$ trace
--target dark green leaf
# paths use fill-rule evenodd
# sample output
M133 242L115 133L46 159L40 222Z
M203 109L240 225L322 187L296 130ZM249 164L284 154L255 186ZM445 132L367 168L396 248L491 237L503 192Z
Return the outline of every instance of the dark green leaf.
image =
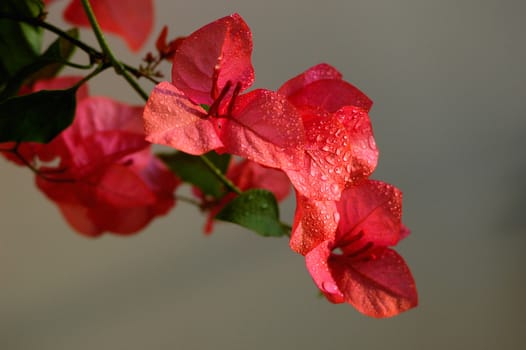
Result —
M4 100L12 96L16 95L22 85L29 85L40 79L45 79L54 77L63 68L64 64L74 52L75 46L68 40L61 37L53 42L42 55L37 58L31 63L23 67L12 76L3 90L0 94L0 101ZM78 37L78 30L75 28L68 31L67 33L76 38Z
M0 103L0 142L13 141L23 141L48 142L70 125L74 118L76 103L76 87L65 90L43 90L35 93L8 99Z
M268 191L260 189L252 189L241 194L230 202L217 214L216 219L235 223L252 230L263 236L282 236L288 233L279 220L279 210L276 199L272 193Z
M51 78L57 75L58 72L64 67L64 63L67 62L75 50L76 46L66 39L62 37L60 37L54 41L39 58L38 61L45 63L45 67L31 76L31 81L35 81L41 79ZM78 38L79 32L77 28L74 28L66 31L71 37Z
M0 17L0 64L3 70L9 75L0 77L0 85L3 85L5 79L13 75L22 67L30 63L39 55L42 41L42 28L13 20L13 18L23 17L26 18L36 18L43 12L43 5L42 1L36 0L2 0L0 3L0 13L4 15ZM1 18L7 16L11 18Z
M184 181L196 186L205 194L218 198L222 197L226 192L223 184L211 171L203 162L199 157L180 152L170 154L164 153L157 156L176 174ZM223 174L226 172L230 159L230 154L219 155L214 152L210 152L205 155Z

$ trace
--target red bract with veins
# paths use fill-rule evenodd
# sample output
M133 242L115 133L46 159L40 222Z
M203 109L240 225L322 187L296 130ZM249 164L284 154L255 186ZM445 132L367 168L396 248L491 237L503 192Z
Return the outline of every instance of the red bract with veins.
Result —
M117 35L124 39L129 47L133 51L138 51L146 41L153 27L153 0L128 0L124 1L104 0L91 0L90 2L98 22L103 31L112 33ZM72 0L64 11L64 18L71 23L80 26L89 27L90 23L84 11L82 4L80 0ZM47 4L55 1L47 0Z
M173 195L177 182L172 173L156 158L150 152L150 145L145 142L141 118L142 108L129 106L101 97L90 97L79 102L74 123L58 137L45 147L43 155L49 159L53 156L60 158L58 168L41 167L40 172L46 175L37 177L37 185L46 195L56 203L67 220L77 231L89 236L97 236L107 231L119 234L130 234L138 231L148 224L154 217L167 213L174 203Z
M336 231L327 235L327 239L311 249L305 255L307 267L316 284L328 299L334 303L350 303L361 312L371 317L391 317L416 306L418 302L416 287L411 273L402 257L388 246L395 246L409 232L401 223L401 207L402 193L393 186L377 181L370 180L349 188L343 192L340 200L335 203L337 227ZM318 229L310 224L308 215L301 218L304 225L302 234L306 237Z
M283 84L278 91L281 94L285 95L295 106L300 107L310 106L316 108L320 108L328 112L334 112L344 106L353 106L362 108L369 112L372 106L372 102L366 95L353 85L343 80L342 75L337 69L325 63L321 63L312 67Z
M178 47L173 59L172 83L164 82L155 87L148 101L143 115L147 139L154 143L168 145L189 154L200 155L212 150L238 155L252 160L266 166L285 169L298 167L303 161L304 132L301 119L296 109L281 95L269 90L258 89L245 94L240 94L254 81L254 74L250 59L252 48L252 42L250 29L239 15L234 14L206 25L184 39Z
M297 191L303 195L316 200L338 200L347 184L365 179L372 173L376 165L378 153L374 140L371 124L367 112L372 104L369 98L354 86L344 81L340 73L330 65L319 64L285 83L278 91L301 112L306 134L305 155L303 167L299 169L285 170Z
M232 162L226 174L229 179L242 191L244 191L255 188L264 189L273 193L277 201L282 201L290 194L290 181L284 173L278 170L262 166L255 162L246 159L236 163ZM193 189L204 201L204 206L209 212L208 218L204 230L207 234L212 233L214 220L215 216L222 210L225 205L237 196L234 192L227 193L224 197L219 200L213 200L208 204L206 204L207 199L203 197L197 189Z
M77 95L78 99L75 120L69 127L47 144L21 143L18 149L31 151L18 152L18 157L24 157L24 164L31 164L38 172L36 179L37 186L57 205L71 226L81 233L88 236L97 236L106 231L121 234L130 234L138 231L148 224L154 217L165 214L174 204L173 193L178 182L172 173L155 157L150 152L150 144L145 141L141 118L142 108L129 106L104 97L87 97L87 90L83 89ZM34 85L35 90L42 89L55 89L69 87L81 78L69 77L60 79L40 82Z

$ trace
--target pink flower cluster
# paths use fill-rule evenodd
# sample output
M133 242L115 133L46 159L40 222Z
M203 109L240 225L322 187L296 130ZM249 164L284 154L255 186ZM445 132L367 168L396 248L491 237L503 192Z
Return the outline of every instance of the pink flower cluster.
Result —
M246 90L254 83L254 70L251 62L252 33L240 15L234 14L211 22L185 38L167 42L165 28L156 43L161 59L171 59L173 63L171 81L157 84L144 107L130 106L102 97L91 97L83 84L77 93L76 115L73 124L47 144L10 142L0 144L0 152L11 161L31 168L36 174L36 184L58 207L71 226L84 235L97 236L107 231L119 234L132 234L142 229L155 217L166 214L174 205L174 193L180 182L150 150L150 143L166 145L192 155L200 155L213 151L235 155L226 175L241 191L260 187L271 191L279 201L288 196L292 183L296 196L296 207L290 240L290 248L305 257L307 268L320 291L333 303L349 303L361 312L372 317L388 317L396 315L417 305L417 291L410 271L403 259L392 247L410 233L402 223L402 193L395 186L369 178L377 165L378 153L368 113L373 103L364 93L343 79L339 71L325 63L316 65L286 82L276 91L265 89ZM122 35L132 49L137 50L148 36L152 23L152 2L141 0L122 2L95 0L91 3L103 29ZM237 195L232 192L212 201L195 188L194 192L209 215L204 232L211 232L215 215ZM81 78L63 77L37 83L23 90L28 93L44 89L61 89L73 86ZM72 0L66 10L65 18L83 26L87 22L79 0Z
M38 188L57 205L65 218L73 228L85 235L95 237L107 231L125 235L134 233L142 229L155 217L166 214L174 205L173 193L179 181L150 150L151 146L145 139L141 116L143 108L139 106L131 106L103 97L89 97L86 85L82 85L77 92L77 105L74 123L47 144L29 142L17 143L0 143L1 154L15 163L32 167L36 174L35 178ZM28 92L69 88L79 81L80 77L63 77L45 81L39 81Z
M410 232L402 223L402 194L397 188L386 183L369 179L376 166L378 154L368 114L372 101L354 86L343 80L341 74L329 64L319 64L284 83L278 91L260 89L244 92L254 82L254 72L251 62L252 42L250 29L239 15L235 14L211 23L199 29L180 42L173 57L172 81L159 83L154 89L146 105L143 116L148 141L169 146L189 154L200 155L210 151L233 154L247 159L244 164L254 163L270 175L245 181L243 189L259 187L264 178L270 191L281 188L283 181L291 182L296 192L296 209L290 243L292 249L305 257L307 267L319 289L331 302L351 304L364 314L375 317L390 317L417 305L417 294L413 278L404 260L391 248ZM244 182L239 170L228 174L238 184ZM273 186L267 183L271 175L275 180ZM280 176L280 172L286 173L288 180Z

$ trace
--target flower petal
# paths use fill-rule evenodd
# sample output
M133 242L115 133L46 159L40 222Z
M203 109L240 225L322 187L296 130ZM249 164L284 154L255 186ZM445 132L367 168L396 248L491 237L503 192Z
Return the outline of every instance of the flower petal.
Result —
M149 98L143 113L145 131L147 136L146 139L151 142L170 146L189 154L200 155L212 150L224 146L216 133L214 125L206 116L206 112L201 107L194 104L179 90L174 86L167 82L162 82L155 87Z
M379 152L376 146L371 123L367 111L361 108L352 106L346 106L338 110L335 114L345 127L349 134L350 144L352 152L351 171L352 182L356 183L369 177L374 171L377 165Z
M291 249L303 255L308 253L318 245L325 241L334 239L336 232L339 220L335 201L319 201L310 199L300 194L296 193L296 210L289 244Z
M360 107L368 111L372 107L372 102L366 95L353 85L343 80L340 72L333 67L327 64L319 64L309 69L303 73L287 81L277 92L284 95L297 107L316 107L332 113L344 106L355 106Z
M368 111L372 107L372 102L366 95L353 85L343 80L320 80L310 83L302 89L288 97L290 102L298 107L303 106L319 107L328 112L332 113L345 106L354 106L362 108Z
M293 78L289 80L282 85L278 91L278 93L282 94L288 97L296 93L300 90L311 83L315 81L322 80L342 80L342 74L335 68L330 65L325 63L321 63L310 68L304 72Z
M246 94L238 96L230 118L223 120L219 120L218 131L226 152L248 158L265 166L283 169L292 169L300 167L303 163L304 151L304 131L300 116L292 105L288 103L284 97L274 92L267 90L258 89Z
M347 183L351 178L352 150L349 135L344 125L334 115L313 116L303 116L306 139L304 165L299 170L289 169L285 170L296 190L308 198L319 200L338 200Z
M252 44L252 36L249 27L237 13L217 20L199 29L187 37L178 47L174 57L172 69L172 83L195 103L211 105L215 98L214 93L219 93L228 81L234 84L241 83L241 91L253 84L254 72L251 62Z
M95 237L107 231L119 234L132 234L144 228L154 217L166 214L174 204L173 192L178 183L172 173L156 158L149 153L149 148L128 157L120 164L114 164L99 170L100 174L96 172L85 177L76 178L71 182L59 182L37 177L37 185L59 208L64 216L71 226L84 235Z
M399 242L401 235L402 193L395 187L389 184L382 182L373 180L369 180L359 185L352 186L342 193L342 197L337 203L338 212L340 213L340 220L338 230L338 237L344 239L359 233L360 231L364 233L363 241L372 243L381 246L393 246Z
M327 298L327 299L333 303L342 303L346 301L345 296L339 288L338 284L333 276L328 262L331 255L331 245L328 241L324 241L313 249L305 256L306 266L314 281L317 286Z
M138 51L146 41L153 27L153 0L131 0L123 1L101 0L92 0L91 5L101 28L105 31L118 35L124 39L132 51ZM89 21L85 14L80 0L72 0L64 13L64 18L73 24L86 27L90 26Z
M289 195L291 186L290 182L285 174L281 171L273 168L269 168L249 160L243 160L230 168L227 173L227 177L233 181L242 191L255 188L265 189L273 193L278 201L285 199Z
M332 278L336 281L338 288L345 296L345 300L352 305L359 311L369 316L378 318L391 317L418 305L418 297L413 277L403 258L393 250L388 248L381 248L374 251L374 258L357 261L344 256L332 255L328 262Z

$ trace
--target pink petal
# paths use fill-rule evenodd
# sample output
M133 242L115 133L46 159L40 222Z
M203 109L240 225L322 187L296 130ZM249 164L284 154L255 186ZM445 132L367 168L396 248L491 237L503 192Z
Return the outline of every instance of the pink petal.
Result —
M145 150L128 157L122 164L114 164L106 168L101 175L94 174L81 178L74 179L74 182L56 182L37 177L37 185L48 197L55 202L71 226L81 233L88 236L97 236L107 231L119 234L131 234L140 230L157 216L166 214L174 204L173 193L177 184L176 180L160 161Z
M254 71L251 63L252 37L249 27L237 13L217 20L201 28L187 37L179 46L174 57L172 72L172 83L195 103L211 105L213 101L217 96L213 96L213 90L218 94L229 80L234 84L240 82L242 91L253 84L254 76ZM217 82L213 77L217 76Z
M372 101L362 92L358 88L343 80L318 80L309 84L302 89L293 94L288 96L290 102L298 107L305 106L318 107L328 112L332 113L345 106L354 106L362 108L368 111L372 105Z
M77 106L75 119L72 125L48 144L43 146L39 154L43 160L50 160L54 157L60 157L60 167L72 168L70 173L75 172L76 178L115 161L123 156L148 147L145 137L141 118L142 108L130 106L104 97L89 97L80 101Z
M327 299L333 303L341 303L345 302L345 296L339 288L338 283L333 276L328 262L331 255L331 246L329 241L324 241L313 249L305 256L306 266L314 281L317 286L327 298Z
M347 183L351 178L351 165L352 155L349 134L342 123L335 117L331 115L324 116L303 116L306 139L304 164L300 170L285 170L296 190L308 198L319 200L338 200Z
M326 240L334 240L340 216L337 212L335 201L321 201L313 200L296 193L296 210L289 244L292 250L304 255Z
M315 81L322 80L342 80L342 74L335 68L330 65L325 63L321 63L310 68L304 72L293 78L289 80L280 87L278 93L282 94L288 97L296 93L300 90L311 83Z
M133 154L123 159L122 163L127 165L140 175L143 181L150 187L151 191L155 193L157 200L155 203L154 210L158 215L164 214L173 206L174 198L173 194L176 188L180 183L179 179L176 178L173 172L169 170L161 160L152 154L149 148Z
M276 169L266 167L249 160L243 160L230 168L227 173L227 177L230 179L243 191L254 188L259 188L267 190L273 193L278 201L285 199L289 195L291 186L290 182L286 175L281 171Z
M418 305L418 298L415 283L412 275L403 258L393 250L385 248L375 250L373 258L358 261L354 261L350 258L344 256L332 255L328 262L332 277L336 281L338 288L345 296L345 300L352 305L359 311L369 316L378 318L391 317Z
M345 106L335 113L336 117L344 124L349 134L352 152L351 172L352 176L352 180L356 183L369 177L374 171L377 164L379 151L376 146L371 123L367 111L359 107Z
M248 158L265 166L283 169L292 169L300 167L303 163L304 151L304 131L301 119L295 108L287 102L284 97L268 90L259 89L237 97L234 109L229 119L223 121L219 120L218 131L226 152Z
M151 142L170 146L189 154L200 155L212 150L224 146L216 133L214 125L201 107L194 104L184 96L182 92L168 82L162 82L155 87L149 98L143 113L145 131L147 136L146 139Z
M339 237L343 239L362 232L364 233L363 241L370 242L382 246L394 246L400 239L402 207L402 192L393 186L379 181L370 180L358 185L352 186L342 193L341 199L337 202L337 206L340 216L340 220L338 230Z
M144 135L144 128L141 116L144 109L140 106L133 106L112 100L106 97L90 97L79 102L77 106L75 121L72 127L77 135L84 138L96 132L116 130L123 132Z
M97 184L93 184L96 191L97 200L111 206L123 208L145 205L150 205L154 203L156 199L155 195L147 184L143 180L138 173L124 165L116 164L108 167Z
M91 4L97 20L103 31L112 33L118 35L124 39L132 51L138 51L146 41L153 27L153 0L131 0L123 1L101 0L91 0ZM90 25L83 8L80 0L72 0L64 13L64 18L68 21L79 26L89 27Z
M97 237L101 235L104 230L97 225L89 216L90 210L89 208L80 204L69 203L67 202L63 203L57 202L59 209L66 220L77 232L81 233L86 236L93 237Z

